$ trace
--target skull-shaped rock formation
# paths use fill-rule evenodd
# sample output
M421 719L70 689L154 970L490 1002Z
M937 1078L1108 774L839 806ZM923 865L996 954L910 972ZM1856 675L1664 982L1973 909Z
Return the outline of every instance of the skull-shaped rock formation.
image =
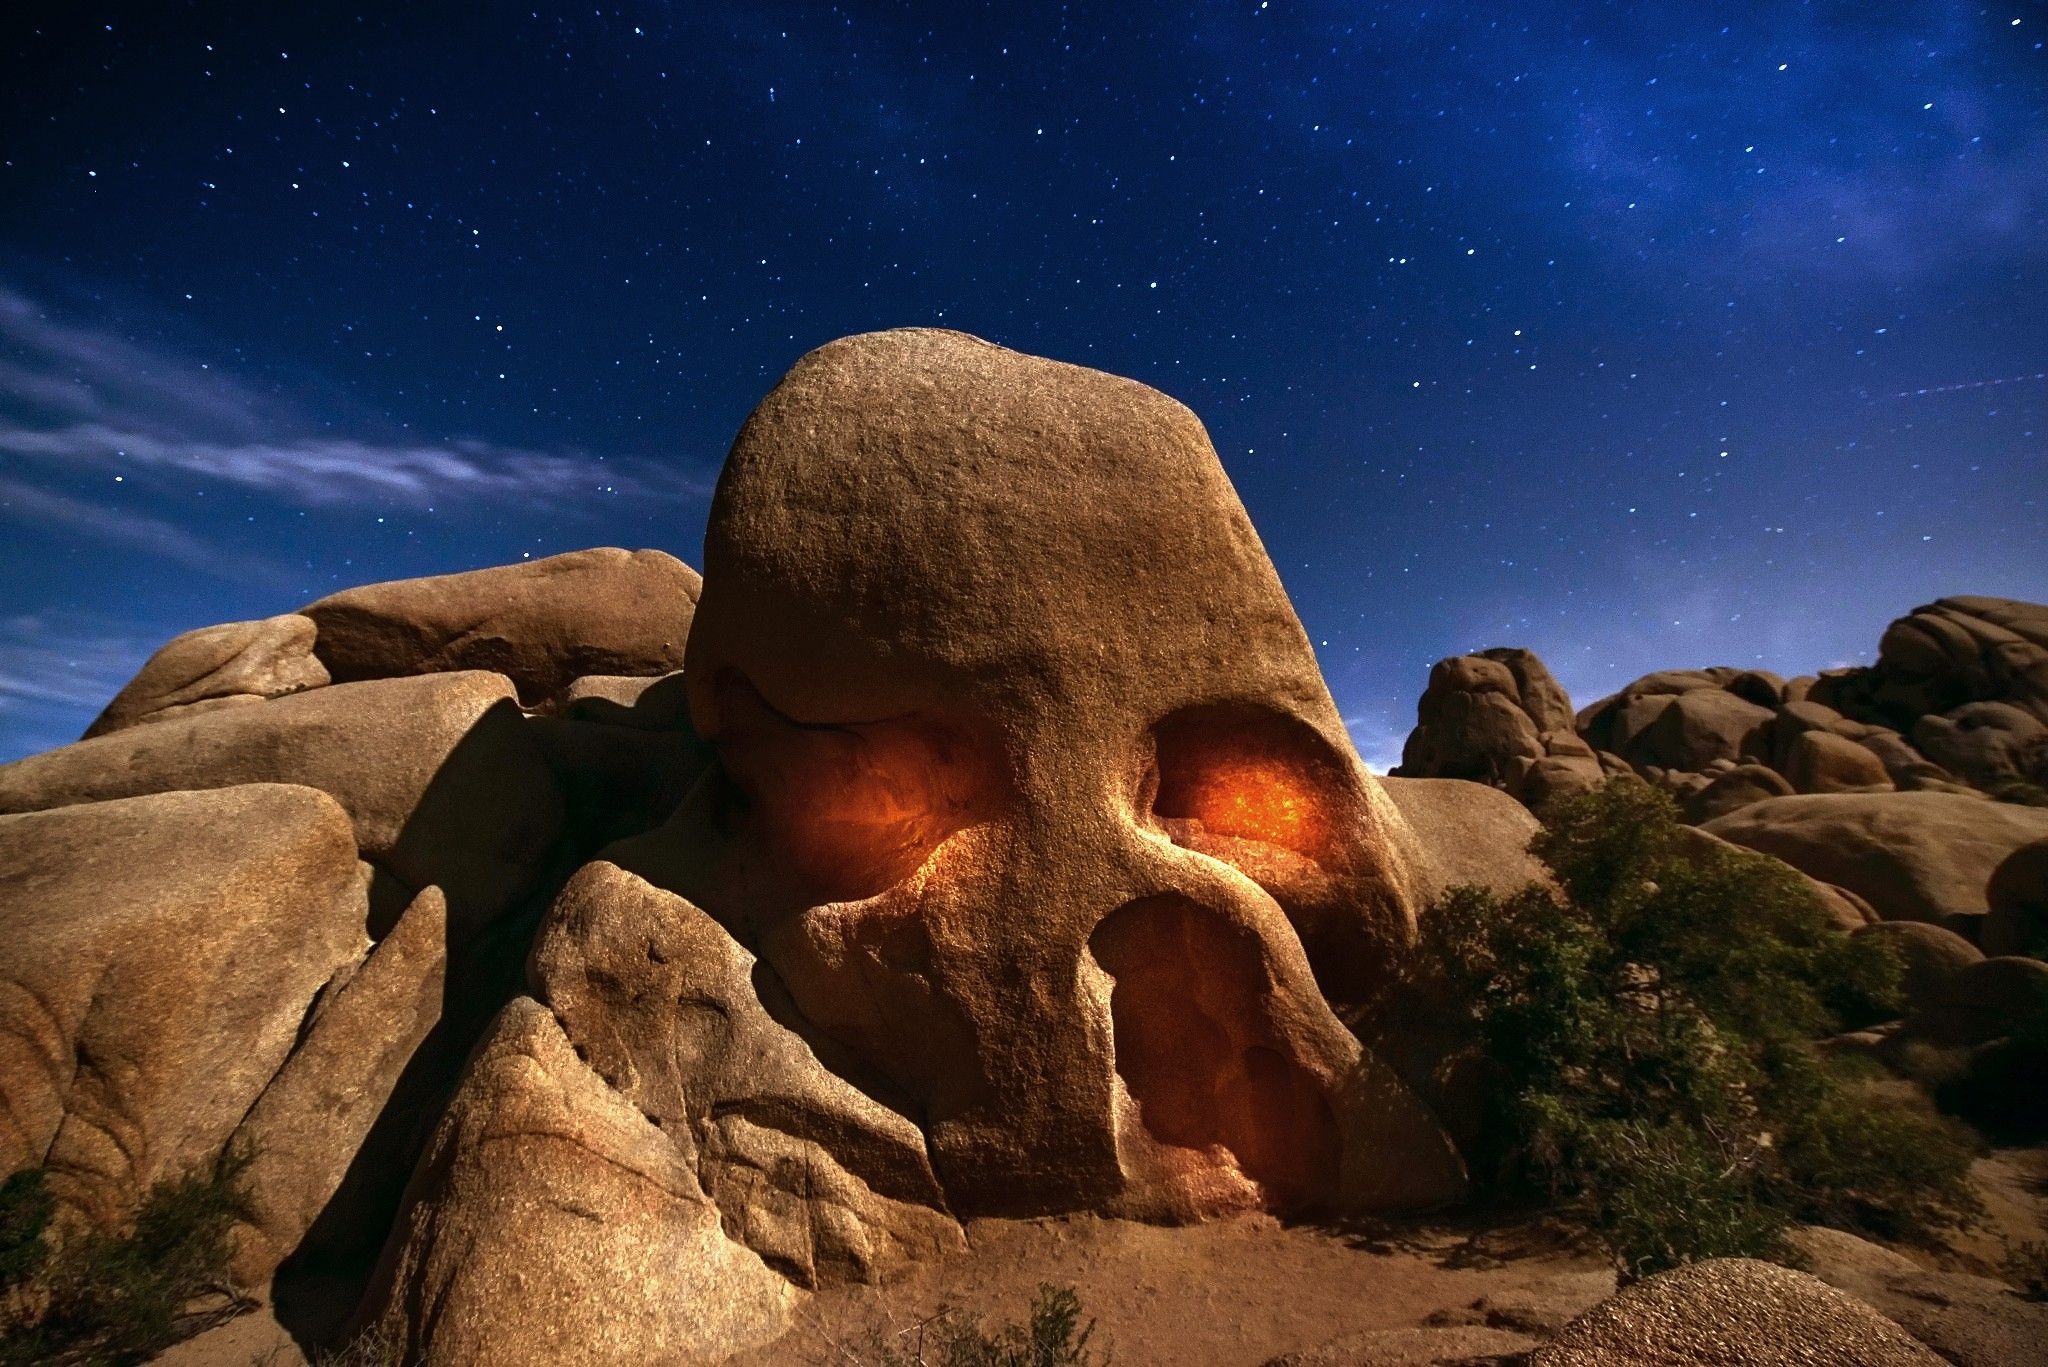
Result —
M665 825L614 845L572 880L542 925L522 1000L479 1056L415 1182L373 1300L430 1360L465 1360L487 1318L498 1351L531 1337L535 1356L566 1361L772 1338L784 1311L770 1284L806 1287L959 1246L957 1216L1085 1211L1176 1221L1241 1209L1393 1209L1455 1197L1464 1173L1438 1118L1337 1020L1331 1005L1371 994L1407 943L1429 878L1408 825L1357 759L1272 565L1194 415L1144 385L942 331L903 330L843 339L807 355L757 408L734 444L715 496L684 675L693 725L719 759ZM552 1312L523 1338L512 1288L600 1268L630 1269L647 1329L608 1311L584 1333ZM506 1191L477 1146L511 1134L548 1190L530 1212ZM655 1209L688 1226L689 1263L643 1258ZM727 1313L701 1271L713 1265L747 1307ZM472 1330L403 1308L461 1302Z
M774 966L804 1015L915 1098L949 1199L966 1211L1037 1211L1093 1207L1156 1218L1248 1205L1396 1204L1441 1198L1456 1169L1429 1119L1336 1021L1316 984L1345 995L1365 991L1412 929L1412 844L1398 815L1358 764L1287 597L1197 418L1138 383L928 329L847 338L807 355L755 411L734 445L717 492L705 552L706 587L685 659L694 720L739 789L728 842L688 891Z

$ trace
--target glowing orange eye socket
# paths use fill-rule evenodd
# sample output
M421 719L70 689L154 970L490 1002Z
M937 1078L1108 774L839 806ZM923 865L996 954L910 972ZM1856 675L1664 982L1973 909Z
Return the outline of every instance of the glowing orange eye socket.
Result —
M991 788L983 766L943 729L909 718L843 725L806 725L780 714L743 680L719 687L720 732L716 742L724 767L753 805L753 817L773 859L821 900L854 900L872 895L913 873L945 838L977 819Z
M1236 864L1251 859L1265 867L1268 857L1249 850L1225 850L1216 843L1251 842L1319 860L1330 853L1346 787L1341 762L1321 737L1297 720L1256 705L1225 705L1191 708L1163 719L1153 734L1157 784L1151 811L1173 838Z
M1182 801L1187 817L1200 822L1210 834L1259 841L1302 851L1320 844L1321 819L1310 792L1287 767L1262 759L1224 759L1214 762L1188 783Z
M820 873L870 874L891 883L911 870L967 817L965 796L928 747L913 736L884 734L837 734L813 740L787 787L777 790L770 805L793 858Z

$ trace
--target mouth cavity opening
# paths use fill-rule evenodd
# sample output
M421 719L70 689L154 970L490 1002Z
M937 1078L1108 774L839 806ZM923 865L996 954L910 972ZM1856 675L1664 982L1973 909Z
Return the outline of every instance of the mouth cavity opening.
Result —
M1129 903L1106 918L1090 937L1095 962L1114 980L1111 1003L1116 1071L1122 1083L1117 1131L1120 1154L1138 1205L1157 1204L1156 1214L1188 1219L1246 1207L1288 1212L1323 1204L1333 1196L1338 1172L1338 1133L1326 1086L1289 1047L1275 1021L1274 994L1256 936L1186 898L1168 894Z

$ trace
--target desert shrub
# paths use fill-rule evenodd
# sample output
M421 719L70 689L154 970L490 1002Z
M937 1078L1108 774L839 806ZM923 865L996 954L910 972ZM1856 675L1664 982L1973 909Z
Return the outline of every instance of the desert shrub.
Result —
M46 1172L38 1166L17 1170L0 1183L0 1295L12 1295L16 1289L42 1269L50 1254L46 1233L56 1205L48 1189Z
M403 1345L399 1338L380 1326L371 1326L336 1348L316 1351L312 1358L313 1367L398 1367L403 1361Z
M1040 1286L1025 1320L987 1330L976 1316L946 1309L911 1332L888 1339L873 1334L860 1351L838 1347L831 1361L860 1363L865 1367L1093 1367L1100 1360L1089 1346L1095 1327L1092 1320L1082 1324L1080 1300L1072 1287Z
M2005 1268L2008 1280L2017 1288L2023 1298L2035 1302L2048 1301L2048 1243L2028 1241L2022 1243L2008 1258Z
M189 1314L194 1302L212 1295L226 1314L238 1313L248 1304L229 1284L230 1233L243 1199L241 1181L249 1157L239 1153L151 1187L126 1231L82 1230L65 1239L32 1278L0 1343L0 1363L54 1362L107 1364L138 1363L219 1317Z
M1779 1254L1781 1230L1797 1219L1897 1237L1962 1219L1972 1207L1965 1176L1974 1150L1967 1132L1846 1065L1823 1059L1810 1042L1844 1026L1897 1013L1901 968L1894 948L1878 937L1848 937L1834 930L1803 880L1771 860L1688 841L1667 795L1624 780L1556 805L1530 848L1554 874L1556 889L1534 884L1505 899L1478 888L1452 889L1427 915L1421 962L1442 975L1470 1022L1486 1061L1489 1122L1474 1168L1504 1193L1535 1193L1554 1200L1603 1239L1623 1270L1634 1276L1700 1257Z

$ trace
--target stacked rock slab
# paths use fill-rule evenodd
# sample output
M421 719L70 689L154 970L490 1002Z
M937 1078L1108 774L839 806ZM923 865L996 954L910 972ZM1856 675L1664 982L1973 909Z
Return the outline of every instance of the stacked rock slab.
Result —
M1503 788L1533 808L1597 785L1606 776L1602 761L1577 734L1568 696L1534 652L1500 648L1438 662L1418 707L1418 725L1404 746L1403 761L1392 773L1400 777L1465 779Z
M336 682L450 671L487 670L509 678L526 705L545 703L582 676L658 676L678 669L701 579L689 566L662 551L597 548L473 572L362 586L326 597L300 610L319 627L313 649Z
M205 627L178 636L157 651L132 680L113 699L84 734L90 738L151 721L172 719L211 709L259 702L330 683L330 674L312 651L317 628L312 620L296 613L261 620Z
M367 894L347 816L330 797L306 787L258 784L195 792L169 792L0 818L0 942L7 946L0 999L0 1169L43 1165L60 1202L98 1224L119 1221L153 1183L214 1159L285 1061L316 993L366 949Z
M361 854L412 892L437 884L448 897L454 933L462 939L503 913L531 886L552 852L563 821L562 800L536 742L525 728L507 679L495 674L468 672L334 685L251 706L209 711L122 730L0 767L0 812L34 811L130 796L263 782L299 784L329 793L349 815Z
M682 713L679 679L667 707L634 698L678 665L698 587L695 573L662 553L597 550L496 570L362 590L309 611L187 632L158 651L78 742L0 769L0 1167L45 1166L66 1218L118 1225L153 1184L246 1152L246 1206L233 1253L236 1278L257 1289L288 1256L379 1247L403 1182L459 1065L526 950L505 929L603 835L645 829L663 819L703 760ZM623 700L599 719L525 715L517 694L572 693L586 667L614 676L594 691ZM520 680L466 666L483 660L517 670Z

